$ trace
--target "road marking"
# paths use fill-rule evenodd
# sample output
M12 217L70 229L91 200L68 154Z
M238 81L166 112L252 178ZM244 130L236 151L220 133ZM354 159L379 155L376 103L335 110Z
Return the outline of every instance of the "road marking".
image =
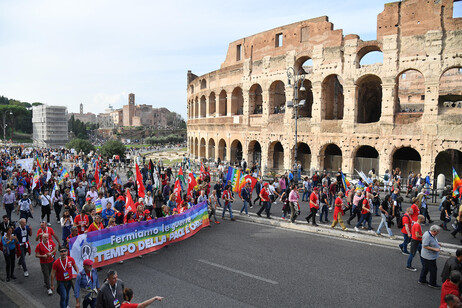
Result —
M207 261L202 259L198 259L197 261L216 267L223 269L252 278L265 282L276 285L278 282L268 279L264 278L248 273L235 269L231 268L221 265Z

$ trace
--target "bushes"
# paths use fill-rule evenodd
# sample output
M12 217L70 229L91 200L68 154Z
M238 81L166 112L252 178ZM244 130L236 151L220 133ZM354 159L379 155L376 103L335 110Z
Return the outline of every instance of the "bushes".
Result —
M115 140L108 140L101 148L101 154L105 156L111 157L114 155L118 155L123 156L125 152L125 146L122 142Z
M66 144L66 148L69 149L73 148L78 152L82 151L87 154L92 151L95 151L95 147L90 141L77 138L75 138Z

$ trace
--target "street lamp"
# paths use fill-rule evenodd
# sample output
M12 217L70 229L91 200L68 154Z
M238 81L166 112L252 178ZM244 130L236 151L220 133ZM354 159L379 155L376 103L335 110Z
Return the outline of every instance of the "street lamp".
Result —
M304 71L299 70L297 73L293 67L289 67L287 70L288 81L287 88L293 88L293 102L288 100L287 104L287 108L295 108L295 134L294 157L294 173L295 182L298 183L298 172L297 163L298 159L297 140L298 130L297 132L298 112L298 108L303 108L307 100L299 100L298 93L298 88L301 92L306 90L303 84L305 79Z
M9 115L13 115L12 111L10 110L6 110L2 112L3 120L3 139L5 143L6 139L6 128L7 126L6 121L6 117L7 113Z

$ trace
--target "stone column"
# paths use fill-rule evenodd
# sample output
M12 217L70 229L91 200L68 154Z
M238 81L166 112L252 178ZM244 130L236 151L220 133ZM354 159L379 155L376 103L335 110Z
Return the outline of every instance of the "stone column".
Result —
M262 175L266 175L270 167L268 165L268 160L269 142L267 141L261 143L262 156L261 161L261 165Z
M396 108L396 104L397 89L395 80L391 78L385 79L385 77L382 81L382 106L380 122L381 126L387 130L381 133L391 133L391 129L393 128L394 122L394 116Z
M311 128L313 133L318 132L320 132L320 128L322 109L322 82L318 81L312 81L313 103L312 107L312 111Z
M262 122L263 126L266 126L269 121L270 110L269 109L269 99L270 93L269 95L269 90L265 88L264 90L263 88L262 94L263 105ZM263 87L263 85L261 86Z
M230 94L227 90L226 95L227 93L226 100L226 108L227 106L226 115L228 116L232 116L232 111L231 107L232 103L232 91Z
M350 132L354 131L354 126L357 121L357 102L356 104L357 98L357 94L358 88L356 84L354 84L352 80L345 80L343 88L344 92L343 91L344 97L344 112L342 124L343 132ZM341 164L344 165L344 163Z
M208 118L210 115L210 108L209 103L210 105L210 96L207 97L206 95L205 99L206 111L206 117Z
M423 130L423 134L432 135L436 135L437 133L438 106L439 92L439 80L428 80L425 84L425 92L424 111L422 121L426 124L422 126Z
M250 103L249 98L249 91L247 88L246 90L242 89L243 95L243 125L249 125L249 121L250 121L249 117L250 113L249 107ZM243 157L245 157L244 155Z

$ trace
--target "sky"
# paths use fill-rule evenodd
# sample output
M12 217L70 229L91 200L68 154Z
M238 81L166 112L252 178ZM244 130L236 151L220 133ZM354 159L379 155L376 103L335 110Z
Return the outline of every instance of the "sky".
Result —
M32 1L16 0L2 0L0 4L0 95L31 103L40 102L52 105L66 105L70 112L78 112L80 103L84 103L84 112L101 113L110 105L118 109L128 102L128 93L136 93L136 104L149 104L155 107L165 107L186 117L186 77L188 69L198 76L219 69L226 56L229 43L241 38L284 25L320 16L327 15L336 29L343 29L344 34L359 34L364 41L376 39L376 17L383 9L385 1L369 0L330 1L298 0L288 2L271 0L263 1L242 0L226 1L211 1L97 0L62 1L36 0Z

